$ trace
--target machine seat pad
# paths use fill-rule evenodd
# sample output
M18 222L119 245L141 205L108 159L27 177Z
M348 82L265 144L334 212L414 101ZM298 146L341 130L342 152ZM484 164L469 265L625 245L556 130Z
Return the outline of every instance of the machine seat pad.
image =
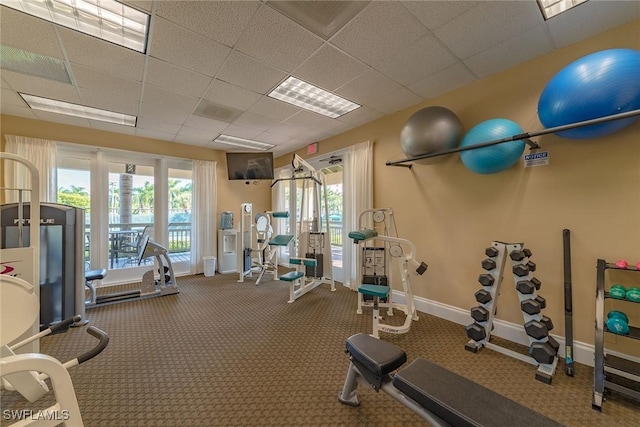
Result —
M441 367L425 359L417 358L393 377L393 386L432 413L451 425L460 426L479 426L492 427L513 426L524 427L561 426L558 423L524 406L478 384Z
M292 282L301 278L304 277L305 273L296 271L292 271L287 273L280 276L279 279L282 281Z
M346 351L357 361L376 376L381 377L397 369L405 363L407 359L406 353L400 347L385 341L380 340L364 333L359 333L348 338L346 342Z
M107 273L107 269L97 269L95 270L91 270L85 271L85 277L86 281L100 280L106 277Z
M285 246L289 244L290 242L294 237L293 235L275 235L268 243L269 245L274 246Z
M357 242L362 241L364 241L375 237L378 235L377 231L368 229L363 229L365 230L361 230L353 231L349 232L348 237L352 239Z
M375 297L383 298L387 298L390 290L390 286L376 285L367 284L363 284L358 287L358 292L364 295L367 295Z

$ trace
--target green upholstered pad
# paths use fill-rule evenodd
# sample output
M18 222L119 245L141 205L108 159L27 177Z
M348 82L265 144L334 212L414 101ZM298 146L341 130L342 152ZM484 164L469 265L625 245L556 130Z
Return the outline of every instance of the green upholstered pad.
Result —
M276 212L272 212L271 215L275 218L288 218L289 216L289 212L285 211L280 211Z
M379 234L374 230L370 230L366 229L365 230L361 230L353 231L349 232L348 237L356 241L362 241L370 239L375 237Z
M284 274L279 277L280 280L285 281L291 282L301 278L304 276L304 272L291 271L291 272Z
M382 298L387 298L390 288L387 286L377 285L363 284L358 288L358 292L362 294Z
M305 266L311 267L315 267L317 264L317 260L313 259L304 259L303 261Z
M275 235L268 243L269 245L274 246L285 246L289 244L290 242L294 237L293 235Z
M303 259L299 258L295 258L291 257L290 259L290 263L293 264L297 265L301 265L303 261Z

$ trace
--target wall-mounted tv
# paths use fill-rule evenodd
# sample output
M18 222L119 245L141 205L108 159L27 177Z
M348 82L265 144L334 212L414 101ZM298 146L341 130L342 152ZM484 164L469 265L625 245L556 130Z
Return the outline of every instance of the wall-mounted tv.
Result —
M228 180L272 180L274 177L273 156L273 152L226 152L228 176Z

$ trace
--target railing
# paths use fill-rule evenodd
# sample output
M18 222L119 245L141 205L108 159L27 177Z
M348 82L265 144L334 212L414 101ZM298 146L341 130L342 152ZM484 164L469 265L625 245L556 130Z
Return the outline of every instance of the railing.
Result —
M329 228L330 242L332 246L342 246L342 237L343 239L342 232L343 228L342 223L334 222L329 222Z
M177 253L190 252L191 248L190 236L191 234L191 223L170 223L168 229L168 243L169 241L168 249L169 253Z

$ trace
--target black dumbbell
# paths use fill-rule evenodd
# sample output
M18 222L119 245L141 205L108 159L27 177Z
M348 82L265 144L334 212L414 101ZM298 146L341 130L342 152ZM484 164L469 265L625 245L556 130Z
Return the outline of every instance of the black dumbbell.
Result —
M539 295L537 295L535 299L540 305L541 310L542 309L546 308L546 299Z
M482 261L482 268L488 271L496 268L496 262L492 259L489 258Z
M526 280L521 280L523 281L518 281L516 284L516 290L521 293L524 294L531 294L533 293L535 289L535 285L530 281Z
M548 331L549 331L553 330L554 326L552 321L549 317L545 316L542 316L540 320L546 327Z
M467 335L469 338L477 342L482 340L486 338L486 332L484 328L480 325L478 323L474 322L473 324L468 325L465 327Z
M519 261L523 260L526 256L523 252L523 251L518 250L514 250L509 254L510 258L514 261Z
M491 286L493 285L495 280L493 276L489 274L481 274L478 279L479 283L483 285L484 286Z
M513 266L513 272L516 276L521 277L523 277L529 274L529 269L527 265L520 264Z
M550 334L547 338L547 342L553 349L555 354L557 355L557 353L560 347L560 345Z
M531 337L535 339L540 340L548 336L549 332L546 325L540 321L536 320L532 320L524 324L525 332Z
M527 248L523 248L522 250L523 254L527 257L531 257L532 256L532 252Z
M489 311L485 308L481 306L476 306L471 309L471 317L477 322L485 322L488 320L489 316Z
M494 247L489 247L485 249L485 253L488 257L492 258L496 257L499 253L498 249L497 249Z
M521 303L521 310L530 315L532 315L540 313L541 309L540 303L534 299L526 299L528 300L523 300Z
M490 292L487 291L483 289L481 289L475 293L475 297L476 301L482 304L485 304L491 301L492 299Z
M527 268L528 266L529 271L533 272L536 271L536 264L534 262L530 261L529 260L526 264Z
M536 290L539 290L542 284L540 280L534 277L529 280L535 285Z
M529 354L540 364L551 364L556 356L556 352L548 342L535 342L531 344L529 350Z

